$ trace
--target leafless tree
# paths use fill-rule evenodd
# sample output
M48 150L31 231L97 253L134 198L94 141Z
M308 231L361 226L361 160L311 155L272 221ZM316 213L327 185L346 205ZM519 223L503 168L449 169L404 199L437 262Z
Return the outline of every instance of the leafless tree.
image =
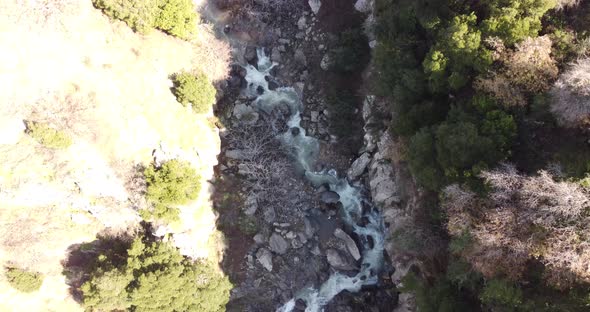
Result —
M556 116L558 120L563 126L572 127L576 127L587 121L590 114L590 58L584 58L577 61L570 65L569 69L563 73L550 92L552 96L551 110Z

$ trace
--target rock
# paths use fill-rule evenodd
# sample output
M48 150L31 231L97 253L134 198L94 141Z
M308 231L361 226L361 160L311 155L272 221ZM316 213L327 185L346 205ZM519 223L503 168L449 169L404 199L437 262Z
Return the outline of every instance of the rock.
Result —
M321 1L319 0L308 0L308 3L312 12L317 15L321 7Z
M351 255L355 260L359 260L361 257L360 252L355 242L347 233L342 230L338 228L334 231L334 236L342 240L345 244L347 249Z
M320 200L325 203L328 204L334 204L338 202L340 198L340 197L338 194L338 193L331 191L326 191L322 193L321 194Z
M320 68L325 71L329 70L332 64L332 61L328 52L322 57L320 64Z
M416 308L415 295L410 293L400 293L398 297L398 302L396 308L392 311L395 312L411 312L416 311Z
M310 114L310 118L311 122L318 122L319 120L319 112L317 111L311 111Z
M295 239L291 240L291 246L295 249L297 249L303 247L303 243L298 239Z
M253 238L253 240L256 242L254 243L260 244L264 244L266 240L264 235L261 233L256 234Z
M296 136L300 134L300 128L296 127L293 127L290 129L292 136Z
M252 46L248 46L245 50L244 57L245 61L251 64L255 64L257 61L257 54L256 47Z
M357 0L354 6L356 10L362 13L368 13L372 11L374 1L372 0Z
M297 82L294 84L295 90L300 97L302 96L305 87L305 83L303 82Z
M276 212L273 207L267 207L264 209L263 216L264 219L267 223L272 224L276 219Z
M257 260L267 271L272 272L273 267L272 258L272 253L268 250L264 248L261 248L257 251L256 256Z
M307 60L305 55L303 49L298 49L295 51L294 58L295 62L303 66L307 66Z
M286 48L285 45L280 45L279 47L278 45L278 51L280 52L284 52L282 53L286 52Z
M278 83L273 80L270 80L268 83L268 89L272 91L272 90L276 90L278 87L279 86Z
M253 124L257 122L259 118L259 115L252 107L242 103L235 105L233 111L233 116L237 119L244 124L249 124L249 125Z
M244 206L245 204L244 210L244 214L251 216L255 214L258 208L258 203L255 196L249 196L245 201Z
M307 238L309 239L313 238L314 234L316 233L317 229L309 218L304 218L304 231Z
M297 22L297 25L299 30L303 30L305 29L307 25L305 16L301 16Z
M339 250L333 249L328 249L326 252L326 257L329 264L329 265L335 269L340 270L350 270L354 268L349 264L343 258L338 251Z
M225 156L228 158L238 160L243 160L247 158L242 150L226 150L225 152Z
M347 173L349 180L355 180L360 176L361 176L369 164L371 160L371 159L368 153L363 153L362 155L353 162Z
M292 42L288 39L281 38L277 40L279 41L278 42L283 45L288 45Z
M281 62L281 55L280 51L278 47L274 47L272 50L271 55L271 61L274 62L278 63Z
M273 233L269 239L269 243L270 249L274 252L278 254L284 254L288 250L289 246L288 242L280 235L276 233Z

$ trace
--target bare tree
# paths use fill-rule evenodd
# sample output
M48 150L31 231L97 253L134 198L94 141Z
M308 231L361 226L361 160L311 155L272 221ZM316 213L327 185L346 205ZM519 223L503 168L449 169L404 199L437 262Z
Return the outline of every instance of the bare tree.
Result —
M551 110L556 116L558 120L563 126L572 127L576 127L586 122L590 114L590 58L584 58L577 61L570 65L569 69L563 73L550 92L552 96Z

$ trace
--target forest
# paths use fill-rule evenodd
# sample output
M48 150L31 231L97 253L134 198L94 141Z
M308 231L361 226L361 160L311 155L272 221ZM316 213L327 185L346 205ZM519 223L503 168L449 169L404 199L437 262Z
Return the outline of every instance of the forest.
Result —
M405 145L404 157L415 180L425 191L425 213L414 221L414 226L430 229L430 235L447 243L433 254L427 244L411 243L431 237L404 235L406 252L430 259L436 269L417 271L406 276L402 288L415 293L418 309L424 311L588 311L590 303L590 229L588 225L590 214L589 190L590 158L587 130L590 114L590 2L574 0L496 0L474 1L450 0L377 0L376 5L377 22L375 28L379 43L374 56L378 72L376 92L390 99L392 116L391 127Z

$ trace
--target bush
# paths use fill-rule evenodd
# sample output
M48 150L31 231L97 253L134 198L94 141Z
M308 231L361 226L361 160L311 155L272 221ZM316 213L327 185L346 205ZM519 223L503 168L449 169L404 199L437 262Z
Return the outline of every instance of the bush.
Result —
M436 190L443 185L443 174L436 160L435 140L432 132L427 128L423 128L411 138L407 157L410 169L417 182L430 190Z
M511 283L505 280L499 279L492 279L487 281L485 286L480 295L480 300L484 303L490 305L503 307L510 308L515 308L519 306L523 303L523 297L522 290Z
M39 290L43 282L43 276L39 273L31 272L16 268L6 268L5 273L8 281L11 286L19 291L27 293L33 292Z
M173 205L183 205L197 198L200 190L200 178L197 172L188 162L177 160L170 160L157 167L154 165L148 167L144 172L147 184L147 198L154 206L151 211L143 211L144 218L148 218L153 217L167 221L173 221L177 220L179 211Z
M83 295L84 306L91 311L107 311L118 310L141 311L161 311L165 312L186 311L213 312L224 311L229 298L229 292L232 286L228 279L217 272L211 264L194 262L180 254L178 250L168 243L160 242L150 242L137 237L127 250L127 254L117 254L113 253L99 256L93 270L89 272L90 278L80 288Z
M174 86L172 90L178 101L185 106L191 104L195 113L204 113L208 112L214 102L215 102L216 90L205 74L199 72L196 76L189 73L179 73L173 77Z
M64 149L69 147L72 143L71 138L64 131L60 131L51 127L47 124L34 122L27 122L26 124L27 128L26 132L33 138L38 142L46 147L54 149Z
M193 4L191 0L92 0L95 7L111 18L123 21L135 31L144 34L148 33L152 28L156 28L182 39L188 39L192 36L196 26L197 16Z

